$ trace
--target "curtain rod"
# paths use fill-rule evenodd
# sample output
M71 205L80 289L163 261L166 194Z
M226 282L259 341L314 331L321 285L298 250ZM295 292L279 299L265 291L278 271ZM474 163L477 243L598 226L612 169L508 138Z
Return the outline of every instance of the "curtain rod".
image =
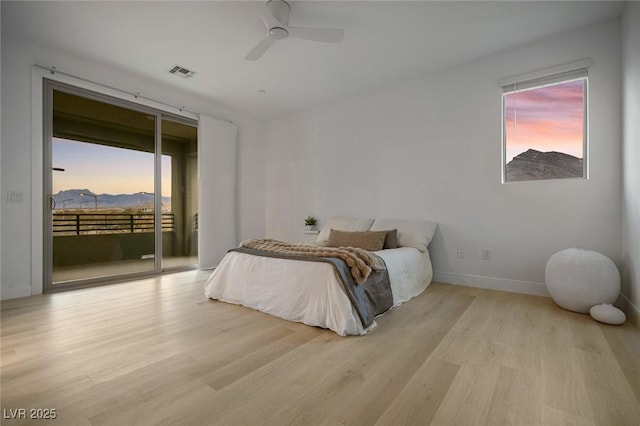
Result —
M36 67L49 71L52 75L59 74L88 83L99 86L122 93L132 96L136 99L143 99L149 101L175 109L179 110L181 112L187 112L195 115L199 117L201 113L187 108L183 106L179 106L162 101L143 95L139 92L132 92L116 87L97 82L59 70L55 67L51 66L44 66L39 64L35 64ZM226 118L208 114L204 114L230 123L234 122Z

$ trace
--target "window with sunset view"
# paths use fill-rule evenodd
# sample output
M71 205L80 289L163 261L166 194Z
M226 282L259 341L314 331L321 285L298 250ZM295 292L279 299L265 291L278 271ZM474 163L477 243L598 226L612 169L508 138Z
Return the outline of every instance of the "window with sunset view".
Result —
M587 130L587 69L583 69L519 83L503 86L503 182L509 182L547 179L586 178Z

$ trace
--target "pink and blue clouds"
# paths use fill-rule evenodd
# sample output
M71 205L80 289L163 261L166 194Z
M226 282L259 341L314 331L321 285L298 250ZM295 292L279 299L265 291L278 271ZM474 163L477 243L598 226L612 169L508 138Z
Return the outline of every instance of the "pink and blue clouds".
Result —
M544 152L553 151L562 152L583 159L583 129L585 80L581 79L564 83L512 93L505 95L505 118L506 162L510 161L515 156L529 149L533 149Z

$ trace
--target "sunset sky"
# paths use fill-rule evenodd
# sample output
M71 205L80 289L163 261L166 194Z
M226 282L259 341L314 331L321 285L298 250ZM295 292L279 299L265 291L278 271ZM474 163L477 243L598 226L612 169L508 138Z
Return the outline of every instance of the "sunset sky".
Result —
M140 192L154 193L154 155L151 153L56 138L53 138L52 157L52 166L65 169L65 172L53 171L53 193L70 189L88 189L96 194L130 194ZM162 196L171 197L171 156L162 155Z
M551 86L516 92L505 95L505 105L506 113L505 117L506 159L507 164L515 156L531 148L542 152L555 151L572 155L579 158L583 158L583 150L584 80L577 80Z

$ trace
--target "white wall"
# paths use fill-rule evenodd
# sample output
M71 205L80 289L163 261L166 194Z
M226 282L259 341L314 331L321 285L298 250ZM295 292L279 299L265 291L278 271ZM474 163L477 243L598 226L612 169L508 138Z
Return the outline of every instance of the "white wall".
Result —
M621 217L620 22L615 21L547 38L479 60L273 121L268 124L265 152L266 194L266 233L268 237L300 241L303 219L309 214L318 216L321 222L335 215L404 218L436 220L440 225L431 247L436 280L544 294L544 267L549 256L561 249L574 246L593 248L620 262ZM590 77L590 179L501 184L501 91L498 82L501 78L579 60L592 57ZM483 248L491 250L492 260L483 262L480 255ZM456 257L458 246L466 251L464 260Z
M2 262L1 281L1 298L28 296L41 285L41 276L31 271L32 253L39 250L31 245L31 230L32 216L40 217L41 213L32 199L41 199L40 194L32 194L32 179L39 174L32 166L31 140L32 136L32 64L55 66L59 69L103 84L142 94L162 101L187 107L206 114L225 117L238 124L238 162L237 177L238 191L237 206L239 213L237 234L239 239L264 235L264 197L262 185L264 171L263 154L264 123L235 111L221 108L202 98L154 83L149 80L76 57L35 44L2 35L2 60L2 126L1 133L2 149L1 164L2 204L1 219L2 223L1 246ZM20 191L24 193L24 203L10 204L5 203L8 191Z
M3 209L5 192L1 190L0 195L0 237L2 234L2 211ZM0 119L0 167L2 163L2 137L1 133L2 124ZM2 268L2 245L0 242L0 282L1 284ZM0 82L2 78L2 59L0 54ZM2 174L0 169L0 188L2 188ZM0 100L3 99L2 94L2 88L0 83ZM0 35L1 33L1 13L2 7L0 7ZM0 103L0 117L3 117L1 112L2 108ZM0 290L0 298L1 296L1 288Z
M627 2L623 16L622 36L623 74L623 145L622 149L623 167L623 175L622 256L623 260L622 271L622 292L628 303L627 312L635 316L636 324L640 325L640 172L640 21L640 3L634 2Z

